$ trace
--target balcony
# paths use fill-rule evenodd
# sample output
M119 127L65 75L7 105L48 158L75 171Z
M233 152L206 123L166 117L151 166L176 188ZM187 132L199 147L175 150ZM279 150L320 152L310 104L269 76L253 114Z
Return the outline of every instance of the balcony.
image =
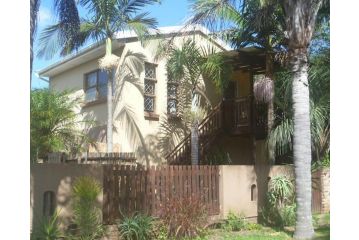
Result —
M266 136L267 114L267 108L266 104L256 103L251 95L247 97L243 97L231 99L227 99L223 101L224 111L224 129L228 134L236 136L241 135L247 135L254 134L256 137L256 139L264 139Z

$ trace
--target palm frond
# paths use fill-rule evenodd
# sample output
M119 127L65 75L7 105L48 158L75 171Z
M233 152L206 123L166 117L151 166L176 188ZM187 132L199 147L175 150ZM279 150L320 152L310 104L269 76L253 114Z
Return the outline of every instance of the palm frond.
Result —
M140 143L145 153L146 166L149 167L149 161L147 148L144 136L143 136L140 128L137 124L137 120L135 116L136 116L131 106L124 104L121 108L120 112L119 113L116 117L116 119L120 121L120 126L121 124L122 129L126 129L126 134L130 141L132 146L137 147L139 142Z
M192 2L191 9L192 13L193 11L193 16L187 21L187 25L196 24L202 24L208 27L213 31L216 31L225 27L229 25L228 22L233 22L237 24L241 23L241 16L238 11L239 7L235 5L235 1L223 0L197 0Z

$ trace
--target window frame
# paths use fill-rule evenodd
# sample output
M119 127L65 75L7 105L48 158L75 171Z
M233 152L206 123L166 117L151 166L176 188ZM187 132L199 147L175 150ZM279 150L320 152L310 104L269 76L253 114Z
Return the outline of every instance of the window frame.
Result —
M171 81L167 81L167 114L172 117L177 117L178 115L178 98L177 100L178 94L178 83ZM170 113L169 108L169 102L170 100L174 100L175 101L175 105L176 111L175 113ZM170 96L169 92L169 88L170 86L174 86L175 88L175 96Z
M85 105L93 105L91 104L106 102L107 100L107 93L106 96L99 97L99 92L100 86L105 86L107 91L108 76L107 79L107 83L102 85L99 85L100 71L101 71L100 69L96 69L96 70L91 71L84 74L83 87L85 98ZM96 89L96 99L91 101L86 101L86 92L90 89L91 89L94 88ZM91 87L88 86L88 80L87 80L89 75L94 74L92 73L96 73L96 82L95 86Z
M156 98L157 85L156 87L157 81L157 70L158 64L149 62L144 62L144 102L144 106L145 118L147 118L150 120L158 120L158 116L159 115L155 114L157 107L156 101L157 97ZM146 74L146 65L148 65L152 67L154 67L155 74L155 78L147 77ZM146 102L146 97L154 99L153 100L153 111L146 109L145 100ZM146 83L148 82L154 85L154 89L153 94L148 93L147 94L145 90L146 88Z

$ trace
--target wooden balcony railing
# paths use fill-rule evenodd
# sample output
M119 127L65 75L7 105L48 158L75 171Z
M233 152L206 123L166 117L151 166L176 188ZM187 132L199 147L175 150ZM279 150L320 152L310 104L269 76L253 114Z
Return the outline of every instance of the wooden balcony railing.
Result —
M210 142L214 140L216 136L222 128L223 111L222 102L214 108L206 118L202 120L198 127L199 141L199 154L202 155L204 154L204 150L210 145ZM185 139L178 144L166 157L168 163L173 164L190 164L191 154L191 133L185 137Z
M233 99L223 101L214 108L210 113L199 125L199 143L200 165L201 163L201 159L204 159L206 152L221 131L224 131L232 135L239 135L254 134L261 137L265 136L266 119L266 109L264 109L265 105L255 104L252 96ZM170 164L191 164L191 135L189 134L166 156L167 162Z
M236 127L249 126L250 122L250 105L249 107L250 102L247 97L243 97L234 100L234 112L235 116L234 121L234 127Z

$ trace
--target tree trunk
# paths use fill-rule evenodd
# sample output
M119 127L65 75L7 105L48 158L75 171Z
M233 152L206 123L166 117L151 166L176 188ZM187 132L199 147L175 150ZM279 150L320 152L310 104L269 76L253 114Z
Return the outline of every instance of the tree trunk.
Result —
M198 165L199 163L199 152L198 127L198 121L196 118L192 124L191 131L191 164L194 165Z
M37 23L37 16L39 8L40 2L40 0L30 0L30 87L31 89L32 76L33 58L33 43L35 35Z
M191 164L194 165L198 165L199 163L199 135L198 130L199 122L198 118L199 118L198 114L199 108L198 96L195 92L194 88L193 87L192 94L192 98L191 111L193 115L193 119L191 129Z
M307 50L305 48L295 50L290 62L292 67L293 76L292 93L294 116L294 125L293 144L294 160L297 208L297 215L296 226L294 236L295 239L311 239L314 235L314 231L312 223L311 200L312 193L311 172L311 143L310 120L310 111L309 96Z
M273 101L274 95L274 82L273 85L272 89L273 93L273 96L269 101L267 105L267 130L268 134L269 134L273 127L274 119L274 105ZM265 76L269 78L273 81L275 80L273 78L274 74L274 62L272 54L272 52L268 50L266 52L266 69ZM274 164L275 160L275 150L273 145L269 140L268 147L268 159L270 164Z
M114 70L109 70L108 73L107 94L107 153L112 153L113 151L113 104L112 99L113 75L112 71ZM108 55L108 56L112 54L112 43L111 38L107 38L106 41L106 55Z

